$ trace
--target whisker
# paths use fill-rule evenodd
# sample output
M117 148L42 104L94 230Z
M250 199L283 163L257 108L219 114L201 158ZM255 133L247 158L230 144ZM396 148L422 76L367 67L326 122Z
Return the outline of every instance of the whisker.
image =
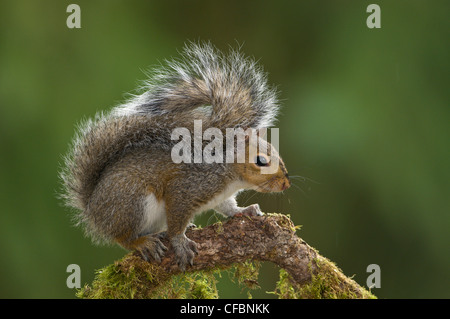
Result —
M247 198L243 204L245 206L251 198L252 198L259 193L256 192L256 190L251 196Z
M289 176L290 181L291 180L294 180L304 182L307 180L303 177L299 176Z
M309 197L305 191L300 187L294 183L292 183L290 184L300 190L305 197L309 198Z
M262 188L270 183L275 179L273 178L270 179L259 185L258 184L258 188ZM256 190L250 197L246 199L246 201L242 204L245 205L246 205L250 199L254 197L254 196L258 194L258 193Z
M308 177L297 175L289 175L289 178L295 179L303 181L303 182L308 181L312 182L316 184L320 184L320 182L314 180Z
M320 185L321 183L312 179L307 177L302 177L305 179L316 184Z

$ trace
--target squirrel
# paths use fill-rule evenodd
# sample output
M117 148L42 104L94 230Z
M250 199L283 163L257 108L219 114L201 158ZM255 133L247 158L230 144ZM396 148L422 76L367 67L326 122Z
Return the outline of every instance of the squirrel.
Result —
M203 133L207 128L218 128L222 133L228 128L258 129L271 127L279 109L276 90L267 85L267 76L254 60L243 56L239 50L230 50L230 54L224 54L209 43L191 43L185 46L180 59L173 59L150 74L140 92L108 112L102 112L81 124L72 142L69 153L64 157L64 166L60 172L62 187L62 197L66 205L75 210L75 224L84 226L85 234L91 236L96 243L116 243L128 250L137 251L144 259L160 262L167 248L160 240L166 236L174 251L176 263L184 271L188 265L193 265L194 256L198 253L197 244L186 237L185 231L195 216L211 208L228 218L237 214L254 215L263 215L257 203L243 208L238 206L235 197L242 190L251 189L261 192L280 192L290 187L290 180L283 161L271 144L258 135L253 139L251 133L245 136L245 161L198 163L190 161L175 163L172 157L172 150L176 142L171 135L174 129L181 127L194 131L194 120L201 120ZM264 175L260 170L274 165L272 173Z

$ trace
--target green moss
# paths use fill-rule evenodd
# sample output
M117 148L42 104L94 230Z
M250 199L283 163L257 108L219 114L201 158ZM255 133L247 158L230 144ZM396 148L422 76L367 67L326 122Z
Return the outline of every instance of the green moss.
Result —
M98 271L91 287L86 285L77 292L77 297L95 299L131 299L152 298L165 299L170 298L185 299L214 299L219 298L217 287L217 277L221 277L222 272L226 270L232 281L247 289L247 296L251 298L251 290L259 288L258 280L260 261L247 261L243 263L237 263L226 269L215 268L207 271L188 272L172 276L156 266L143 261L138 257L128 256L123 259ZM282 299L336 299L359 298L376 298L370 292L359 286L351 279L344 276L334 263L323 257L314 261L314 274L310 265L311 275L311 281L300 285L295 283L287 271L280 269L280 278L273 293Z
M217 281L215 275L215 271L204 271L185 273L174 276L169 280L160 285L148 298L171 299L175 298L180 299L218 299L218 291L216 285Z
M243 263L239 263L233 264L232 268L228 272L232 275L231 280L238 283L239 285L244 286L247 290L247 295L250 300L252 298L251 291L252 290L260 288L258 281L259 271L261 265L259 261L252 261L248 260Z
M276 289L274 293L281 299L353 299L357 298L370 299L375 299L376 297L368 291L363 288L358 286L353 280L344 276L334 263L325 258L314 260L317 270L313 275L311 269L312 278L310 282L300 285L294 284L290 276L284 269L280 269L280 279L277 283ZM343 281L347 281L345 285Z
M293 285L291 282L290 276L284 269L280 269L279 274L279 281L277 282L275 291L271 292L267 292L270 294L274 294L277 295L279 299L299 299L300 295L298 291Z
M97 271L96 275L91 287L87 285L80 289L77 293L78 298L105 299L141 298L150 294L159 285L160 281L166 280L162 274L161 270L156 266L140 261L138 257L131 256L115 263L107 266ZM136 261L131 263L130 259Z
M222 271L227 271L232 280L248 289L247 295L251 299L250 289L254 289L259 288L258 277L260 262L255 262L247 261L241 264L235 264L228 268L224 269L215 268L211 270L205 271L188 272L171 276L157 266L143 261L138 257L130 255L115 263L97 271L96 276L91 286L86 285L78 291L76 295L80 298L101 299L147 299L151 298L162 299L171 299L175 298L180 299L216 299L219 297L217 287L217 277L221 277Z
M193 276L189 276L191 277L185 279L185 282L189 285L189 289L187 291L186 297L192 299L218 299L218 293L216 285L217 281L213 273L201 272L196 272ZM182 278L180 282L184 282Z
M218 270L185 273L174 276L171 276L157 266L151 264L143 261L138 257L129 256L121 260L98 271L94 280L91 286L86 285L78 291L76 295L80 298L103 299L127 299L158 298L162 299L171 298L192 298L205 299L218 298L218 294L216 286L216 279L214 275Z

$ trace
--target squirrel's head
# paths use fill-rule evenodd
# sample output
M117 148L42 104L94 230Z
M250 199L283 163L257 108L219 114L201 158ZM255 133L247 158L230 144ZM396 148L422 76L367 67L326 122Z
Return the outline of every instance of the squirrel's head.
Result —
M260 192L280 192L289 188L291 184L285 165L274 146L258 135L253 137L251 135L245 137L245 155L246 153L245 163L236 163L236 167L239 174L242 179L252 185L250 188Z

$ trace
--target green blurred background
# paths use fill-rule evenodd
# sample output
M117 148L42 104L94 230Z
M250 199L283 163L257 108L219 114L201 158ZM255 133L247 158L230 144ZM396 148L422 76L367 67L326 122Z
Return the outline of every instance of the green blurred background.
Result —
M381 287L372 291L381 298L450 298L450 266L449 69L450 1L228 1L47 1L1 0L0 8L0 298L74 298L74 291L66 287L66 266L73 263L80 265L83 285L92 281L95 270L123 256L126 251L116 247L95 247L71 223L67 213L56 198L59 187L57 173L77 123L124 100L124 94L134 90L145 69L177 54L187 40L209 40L222 50L243 43L243 52L258 59L268 73L270 82L278 86L283 107L279 120L281 152L291 175L307 177L281 195L244 195L240 203L259 202L264 211L289 213L296 224L304 225L298 234L361 284L366 285L368 264L378 264L381 269ZM253 292L253 297L270 298L266 291L274 289L278 269L265 263L260 276L261 289ZM366 27L367 5L376 2L381 8L381 30ZM81 6L81 29L68 29L66 7L73 2ZM219 288L221 297L247 297L224 276ZM211 222L216 219L207 214L199 222Z

